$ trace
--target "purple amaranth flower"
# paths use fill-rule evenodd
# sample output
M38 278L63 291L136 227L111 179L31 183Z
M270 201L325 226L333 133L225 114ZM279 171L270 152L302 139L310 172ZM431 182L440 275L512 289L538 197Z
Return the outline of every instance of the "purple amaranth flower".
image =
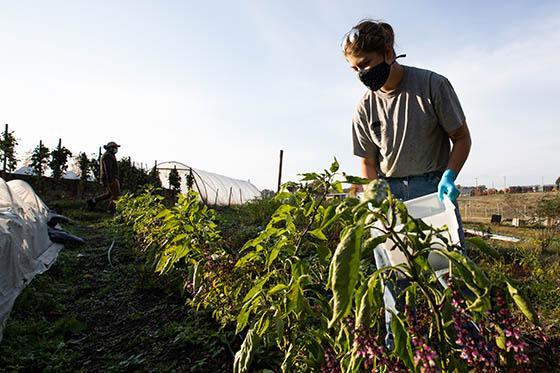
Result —
M362 325L357 329L355 330L354 339L354 344L357 350L357 356L363 358L363 364L366 369L372 368L376 365L387 365L389 361L387 360L388 352L377 334L373 334L370 329L368 329Z
M332 348L328 347L324 350L324 361L322 365L321 366L321 372L324 373L339 373L341 372L340 367L340 365Z
M415 365L421 367L423 372L430 373L440 372L440 370L437 366L437 361L439 357L438 353L428 344L426 340L418 331L416 319L414 314L410 309L408 305L405 305L405 314L407 318L409 335L411 335L411 344L414 350L414 361Z
M494 318L492 325L498 326L503 330L505 338L505 346L507 352L513 353L513 358L521 371L528 370L528 366L530 360L525 351L528 346L526 342L522 338L519 329L515 326L515 321L509 309L501 292L499 289L496 295L495 303L499 310L493 314L493 320Z
M476 371L489 372L497 371L498 356L496 348L491 348L481 334L480 330L484 330L484 324L479 324L478 329L471 317L467 314L466 305L458 290L454 288L453 283L449 283L452 290L452 297L451 304L453 307L452 315L457 337L455 342L462 350L460 356L471 367Z

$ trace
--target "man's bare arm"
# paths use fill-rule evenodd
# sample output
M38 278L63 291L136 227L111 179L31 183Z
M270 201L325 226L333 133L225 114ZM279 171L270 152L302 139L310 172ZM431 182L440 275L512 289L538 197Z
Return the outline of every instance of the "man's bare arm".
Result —
M368 157L369 158L361 158L360 165L361 163L361 176L370 180L378 179L376 160Z
M471 145L471 139L469 131L466 122L458 129L448 134L453 144L450 156L447 167L453 170L457 175L461 170L466 161L470 151Z

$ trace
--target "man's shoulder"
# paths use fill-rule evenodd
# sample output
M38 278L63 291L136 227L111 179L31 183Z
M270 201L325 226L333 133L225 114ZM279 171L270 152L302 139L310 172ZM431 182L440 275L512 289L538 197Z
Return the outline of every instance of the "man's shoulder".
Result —
M116 157L112 154L109 152L105 152L102 156L102 160L116 160Z
M420 68L412 66L403 65L405 68L408 75L408 82L420 82L431 81L431 85L435 84L437 85L448 79L446 77L434 71L427 69Z

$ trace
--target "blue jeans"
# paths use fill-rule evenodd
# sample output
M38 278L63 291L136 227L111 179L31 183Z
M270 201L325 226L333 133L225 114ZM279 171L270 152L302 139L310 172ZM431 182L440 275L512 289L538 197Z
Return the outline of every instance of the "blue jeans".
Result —
M441 176L441 172L431 172L425 174L400 178L385 178L394 196L404 201L420 197L432 193L437 192L439 183ZM393 336L391 328L392 310L395 312L404 312L404 296L403 291L410 284L407 280L391 276L385 283L384 296L386 329L385 344L389 350L393 350ZM382 268L391 265L383 249L379 247L375 249L374 254L377 268ZM455 211L459 226L459 237L461 247L465 248L464 239L464 233L458 205L455 201ZM441 285L446 286L446 284Z

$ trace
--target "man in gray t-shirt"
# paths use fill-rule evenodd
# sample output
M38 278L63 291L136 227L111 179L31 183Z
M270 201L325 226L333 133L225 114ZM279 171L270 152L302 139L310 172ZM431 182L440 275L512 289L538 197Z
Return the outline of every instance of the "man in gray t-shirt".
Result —
M356 71L359 79L369 89L359 102L352 123L354 154L361 157L362 176L369 179L385 178L394 196L405 201L437 191L441 200L446 197L455 202L459 194L455 181L468 156L471 144L470 135L460 103L450 83L445 77L430 71L398 64L394 48L394 30L388 23L364 20L351 29L344 39L343 48L344 55L351 68ZM388 309L394 306L399 313L404 311L403 289L408 286L405 278L387 282L384 296L386 316L386 327L385 344L392 350L393 342L391 324L392 314ZM377 268L381 268L390 264L383 254L383 249L377 246L374 251ZM460 216L456 209L459 226L459 236L462 244L464 239Z
M404 75L398 87L390 92L368 90L359 103L354 115L352 127L354 154L360 157L374 159L379 177L405 177L419 175L435 171L443 173L449 161L450 147L449 133L455 131L465 123L465 117L458 99L450 83L445 77L427 70L402 65Z

